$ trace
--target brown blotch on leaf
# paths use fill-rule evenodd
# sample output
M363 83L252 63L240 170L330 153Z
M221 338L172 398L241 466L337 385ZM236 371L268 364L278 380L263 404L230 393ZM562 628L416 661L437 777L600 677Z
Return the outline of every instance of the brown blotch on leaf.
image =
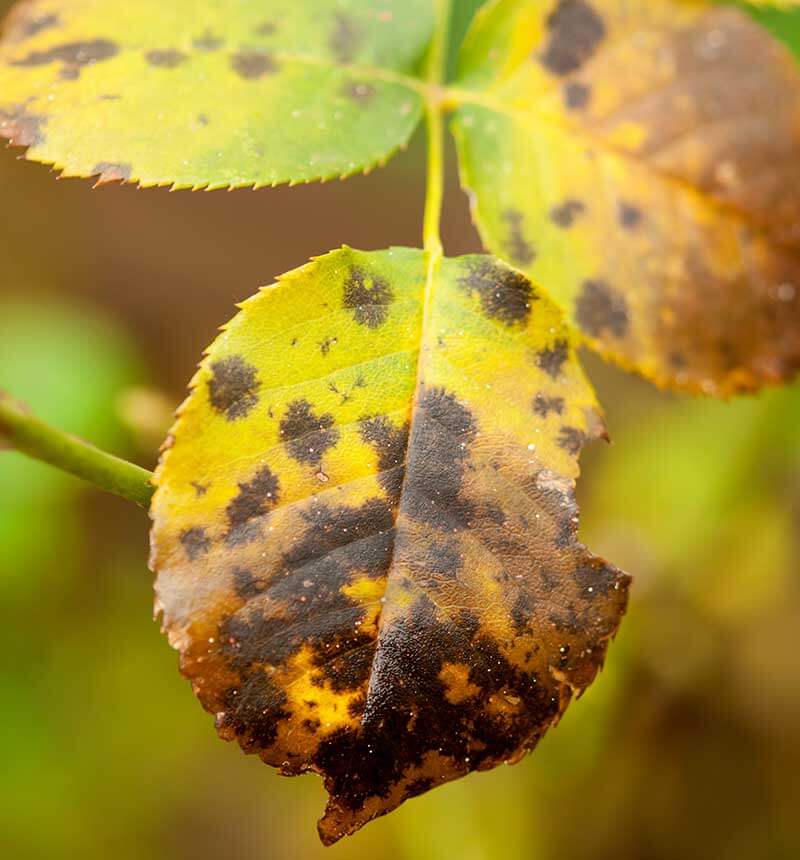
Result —
M180 536L180 541L184 549L189 560L193 561L201 557L206 554L210 546L211 542L204 528L198 527L193 527L183 531Z
M634 229L641 223L643 216L641 210L631 204L621 201L618 207L618 216L620 225L626 229Z
M280 722L292 715L286 710L287 695L273 683L262 667L245 667L242 671L242 683L228 690L223 697L224 710L217 714L217 730L223 738L237 737L243 749L248 750L266 749L275 742Z
M563 411L565 403L563 398L559 397L548 397L540 392L535 396L532 407L535 414L545 419L551 412L560 415Z
M578 216L584 212L586 207L582 201L573 199L569 199L558 206L552 208L550 212L550 219L558 226L564 228L568 228L572 226Z
M502 214L502 219L508 225L509 235L505 245L513 262L524 266L532 264L535 260L536 254L534 247L526 238L523 231L524 216L517 209L507 209Z
M288 452L298 462L314 465L318 465L326 451L335 446L339 438L339 431L334 426L334 417L329 413L315 415L309 402L303 398L289 404L286 412L280 423L280 434Z
M110 59L117 55L119 49L116 43L103 39L99 39L91 41L66 43L56 46L44 51L33 51L24 58L10 62L10 65L22 67L35 67L57 62L63 63L62 76L67 79L78 77L82 68L103 61Z
M466 292L479 294L484 314L509 326L527 322L533 302L537 300L529 280L522 274L488 259L474 258L467 262L469 273L459 279L459 283Z
M358 50L361 40L361 35L357 26L349 15L339 13L335 15L334 24L329 41L331 51L338 62L344 64L352 62Z
M590 104L592 93L591 87L587 84L579 82L569 82L564 88L563 94L565 106L570 110L583 110Z
M259 530L253 521L261 517L276 504L279 498L280 484L278 477L267 467L263 467L256 472L251 481L239 484L239 492L229 503L226 508L229 527L226 539L229 543L246 543L258 536Z
M101 185L113 182L124 182L130 180L132 173L132 168L130 164L126 163L100 162L92 168L92 174L97 176L96 185Z
M343 306L352 311L356 321L370 328L376 328L386 321L394 295L393 291L389 284L381 278L369 274L359 267L353 267L344 286Z
M41 144L45 140L43 129L47 121L46 116L30 113L23 107L12 107L7 109L0 108L0 137L4 137L13 145L31 147Z
M172 69L180 65L187 59L187 55L180 51L173 49L168 49L164 50L152 50L145 53L145 59L149 65L160 68Z
M559 376L566 361L569 355L569 346L566 340L561 339L555 342L552 347L545 348L537 354L537 365L545 372L554 379Z
M238 597L246 601L250 600L263 592L266 587L266 583L262 580L255 577L250 571L240 567L236 567L233 572L233 577L234 589Z
M549 33L548 43L541 56L541 62L548 70L557 75L562 76L575 72L592 56L606 35L605 23L600 15L586 0L559 0L555 10L549 15L546 23Z
M271 54L264 52L241 52L231 56L231 67L239 76L247 80L256 80L277 72L279 67Z
M629 328L629 317L627 303L623 295L611 288L609 284L602 280L586 280L576 304L576 320L585 332L595 337L607 333L619 338L624 337Z
M270 36L275 34L277 30L277 27L275 23L271 21L264 21L255 28L255 34L262 36Z
M240 356L234 355L213 362L211 366L212 375L208 382L210 404L217 412L225 414L226 418L231 421L244 417L258 404L258 390L260 386L257 376L257 370Z

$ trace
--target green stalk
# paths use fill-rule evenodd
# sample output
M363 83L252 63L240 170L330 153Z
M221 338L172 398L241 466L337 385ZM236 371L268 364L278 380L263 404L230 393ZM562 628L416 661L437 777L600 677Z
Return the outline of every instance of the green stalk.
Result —
M42 461L91 483L100 489L114 494L133 502L143 508L148 508L153 491L151 482L152 473L134 464L104 452L90 444L70 435L51 427L31 414L28 410L5 393L0 390L0 440L30 457Z

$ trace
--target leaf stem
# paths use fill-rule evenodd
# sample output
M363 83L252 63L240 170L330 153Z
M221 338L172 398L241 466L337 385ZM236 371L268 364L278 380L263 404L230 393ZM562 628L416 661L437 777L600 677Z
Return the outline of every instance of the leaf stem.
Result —
M34 416L21 404L15 401L5 392L0 391L0 441L8 443L22 453L86 480L101 489L131 501L143 508L148 507L153 491L151 483L152 473L136 465L107 453L73 436L53 428Z
M451 0L435 0L435 12L436 18L434 35L427 63L426 74L427 91L426 104L427 146L427 172L425 206L423 224L423 246L429 255L429 266L435 266L443 251L440 233L440 228L444 183L444 131L442 114L441 87L443 82L447 52L447 42L451 13Z

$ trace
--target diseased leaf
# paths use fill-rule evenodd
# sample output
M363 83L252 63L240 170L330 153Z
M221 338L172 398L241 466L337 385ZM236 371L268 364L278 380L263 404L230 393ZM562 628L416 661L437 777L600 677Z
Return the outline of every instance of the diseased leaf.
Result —
M404 248L366 254L343 248L296 270L248 301L212 346L195 378L159 468L153 508L152 561L165 628L204 707L216 715L219 732L290 776L309 770L322 774L331 797L319 833L328 844L441 782L522 757L594 677L624 610L629 579L579 544L574 486L583 441L605 434L594 395L578 363L562 315L522 274L487 256L443 260L427 291L424 252Z
M241 0L111 3L100 0L35 0L21 3L8 20L0 50L0 135L28 148L27 158L53 164L69 176L99 175L101 181L121 180L196 188L276 184L346 175L381 163L408 140L421 115L421 98L406 82L423 57L432 31L432 9L429 0L263 0L257 4Z
M800 181L800 72L787 50L738 10L675 0L496 0L481 12L462 52L462 105L454 120L464 185L474 193L474 214L487 245L528 272L566 306L595 349L663 385L724 395L788 378L800 364Z

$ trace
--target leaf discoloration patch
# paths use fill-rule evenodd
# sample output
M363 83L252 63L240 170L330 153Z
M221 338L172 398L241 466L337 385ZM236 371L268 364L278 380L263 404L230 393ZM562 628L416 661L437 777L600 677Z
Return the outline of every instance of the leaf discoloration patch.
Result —
M409 248L367 253L343 249L318 259L248 301L206 358L159 467L153 511L153 562L164 623L204 706L216 715L219 732L288 774L317 771L331 796L319 833L327 844L437 784L523 756L595 676L624 609L629 579L579 544L574 490L579 446L604 432L596 403L579 366L564 321L554 305L518 272L489 257L444 260L431 285L429 318L424 322L426 257ZM231 353L251 367L268 410L251 410L234 423L204 395L204 382ZM200 497L190 488L199 467L209 490ZM336 337L337 349L323 356L318 344ZM365 305L378 305L381 321L365 315Z

